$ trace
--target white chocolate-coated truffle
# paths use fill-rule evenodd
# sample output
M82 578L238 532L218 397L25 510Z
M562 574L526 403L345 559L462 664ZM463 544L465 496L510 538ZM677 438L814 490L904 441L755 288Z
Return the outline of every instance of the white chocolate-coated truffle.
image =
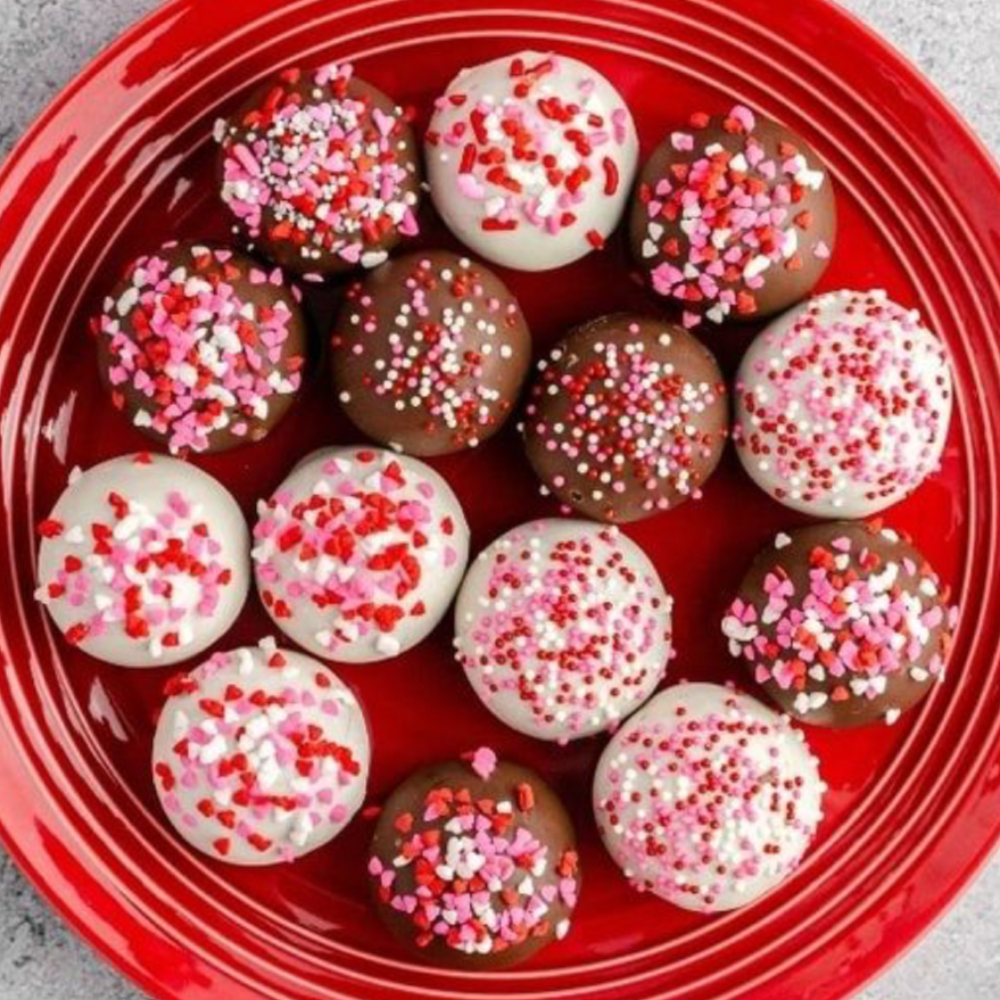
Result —
M154 782L167 817L186 842L212 857L239 865L256 866L295 860L330 841L343 829L364 802L370 759L370 739L362 710L352 691L327 667L302 654L278 649L271 639L259 645L216 654L189 674L177 676L166 686L169 697L158 722L153 753Z
M226 633L241 611L249 588L249 533L237 502L217 480L191 464L168 457L141 453L100 463L85 472L75 471L48 519L40 525L37 596L68 641L100 660L126 667L152 667L173 664L199 654Z
M457 238L487 260L525 271L549 270L568 264L599 248L618 224L637 169L638 143L634 121L620 94L600 73L580 61L561 55L526 51L461 71L439 99L426 136L426 160L432 198L440 215Z
M259 502L253 554L258 590L275 624L307 651L333 661L355 663L389 659L414 647L432 631L448 609L461 580L468 559L469 531L461 506L445 480L421 461L381 449L357 446L320 450L302 461L269 500Z
M821 518L867 518L902 500L939 468L952 413L952 377L945 345L923 325L919 314L891 302L884 291L862 292L841 291L820 296L797 307L770 324L754 341L741 364L737 381L736 442L745 470L763 490L789 508Z
M514 528L483 551L472 564L456 604L456 650L470 683L488 709L511 728L536 738L564 742L613 728L647 699L664 677L671 652L671 601L652 563L641 549L616 528L581 520L543 519Z
M794 871L811 843L822 818L822 802L826 787L803 735L791 723L752 698L715 684L681 684L658 695L619 730L601 756L595 775L593 797L597 827L610 854L636 889L652 893L687 910L717 913L747 905L775 887Z

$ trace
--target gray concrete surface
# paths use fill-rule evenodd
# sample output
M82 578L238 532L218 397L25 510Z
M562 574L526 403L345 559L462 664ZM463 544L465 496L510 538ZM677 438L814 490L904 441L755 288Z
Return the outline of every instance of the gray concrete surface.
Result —
M156 0L0 0L0 157L56 91L105 43L153 5ZM869 22L917 62L973 124L993 150L1000 155L1000 0L842 0L843 4ZM99 960L71 934L25 882L8 858L0 852L0 1000L142 1000L139 993ZM1000 857L938 927L915 951L862 994L857 1000L997 1000L1000 996Z

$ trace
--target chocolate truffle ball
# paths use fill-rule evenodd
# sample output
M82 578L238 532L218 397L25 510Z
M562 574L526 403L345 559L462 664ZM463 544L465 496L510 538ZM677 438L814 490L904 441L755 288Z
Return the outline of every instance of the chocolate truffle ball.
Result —
M258 589L265 606L278 628L313 655L348 664L394 658L422 641L443 617L460 583L468 558L469 530L459 502L445 480L426 465L414 459L374 448L345 447L320 450L303 460L268 500L259 504L252 552Z
M624 523L643 519L700 496L702 487L720 461L728 431L728 409L723 378L714 358L695 338L680 327L655 319L623 314L601 318L575 329L540 362L525 411L524 432L528 457L544 488L566 505L594 519Z
M864 518L879 512L905 498L939 468L949 429L953 397L950 365L944 344L923 325L918 312L904 309L881 292L842 292L817 297L775 321L758 336L743 359L737 379L735 436L742 465L757 484L771 496L792 509L823 518Z
M542 271L566 265L603 246L622 215L637 166L638 146L635 124L620 94L598 71L572 58L527 50L461 71L438 100L425 139L428 176L434 205L452 233L478 255L499 264L524 271Z
M521 310L504 283L485 266L441 250L411 254L388 262L349 288L332 337L334 387L350 419L367 435L398 450L417 455L439 455L478 445L496 433L508 418L516 402L530 362L531 338Z
M492 749L482 748L462 759L421 768L394 791L381 811L371 848L368 870L378 915L397 940L410 952L425 961L470 971L488 971L516 965L568 933L580 886L575 833L568 814L551 788L532 770L498 759Z
M306 348L306 329L298 289L287 282L280 268L267 267L232 249L195 242L168 243L159 251L137 258L104 303L103 312L94 323L100 374L116 406L145 434L167 445L172 453L221 451L262 438L282 419L301 387Z
M801 731L754 699L714 684L683 684L661 693L626 723L612 739L598 764L594 784L594 807L599 832L610 854L636 889L652 893L684 909L710 914L751 904L787 878L796 869L811 843L822 818L822 804L826 787Z
M780 312L809 294L825 272L835 243L837 214L833 184L822 161L801 136L738 105L724 118L695 114L687 127L673 133L657 148L644 168L631 211L630 238L633 256L653 291L668 300L682 313L684 325L690 328L706 319L713 323L769 316Z
M476 558L460 590L456 608L456 650L470 683L488 709L509 726L527 735L562 743L613 728L650 696L665 675L671 652L672 602L647 555L615 527L568 519L532 521L503 535Z
M302 654L278 649L272 639L258 645L215 654L191 673L179 675L167 683L168 698L157 724L153 755L154 784L167 817L184 840L208 856L238 865L255 866L292 861L331 841L345 826L363 803L370 761L370 740L363 713L353 693L326 667Z
M141 453L105 461L84 472L76 469L48 518L39 524L38 589L35 593L69 643L105 662L127 667L154 667L177 663L203 651L226 633L241 611L249 588L249 536L242 513L232 496L217 480L194 466L175 459Z
M881 721L891 723L925 696L943 676L957 612L949 603L949 593L914 545L892 529L876 524L841 522L813 526L780 536L755 559L721 625L733 656L743 661L757 682L786 711L805 723L847 729Z
M220 145L221 196L234 221L234 230L248 245L294 273L316 280L361 266L369 268L383 262L400 239L417 235L416 209L419 201L420 176L414 135L405 112L383 93L354 75L351 64L329 64L316 70L290 69L258 89L230 119L217 122L215 136Z

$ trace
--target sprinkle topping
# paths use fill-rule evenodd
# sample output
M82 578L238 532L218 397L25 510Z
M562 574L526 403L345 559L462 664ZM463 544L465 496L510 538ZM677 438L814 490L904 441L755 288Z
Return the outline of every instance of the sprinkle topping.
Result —
M262 239L272 247L285 247L281 258L305 272L355 265L374 266L387 258L385 246L399 235L416 236L416 169L410 129L403 109L389 106L383 96L354 78L351 64L330 64L308 76L298 69L286 71L260 104L237 121L217 123L216 137L223 147L223 199L251 240Z
M396 458L382 450L337 451L293 473L289 482L259 506L252 553L262 600L279 626L300 618L306 626L319 625L306 638L331 654L343 654L353 645L372 646L382 659L403 651L407 623L441 611L430 603L444 579L460 575L464 563L465 529L435 480L420 474L420 463Z
M272 640L264 640L260 646L216 654L192 673L175 676L166 686L167 702L159 724L154 759L154 774L163 807L185 837L210 854L237 863L258 864L292 860L326 842L342 829L360 805L366 783L369 748L360 709L352 693L328 670L305 656L278 650Z
M797 715L807 716L834 703L883 700L886 721L895 721L900 711L889 685L898 676L922 685L942 677L958 609L948 606L949 595L930 566L911 557L913 550L901 548L899 536L890 529L873 526L848 530L804 552L801 545L777 551L759 592L744 594L733 602L722 624L732 656L746 660L760 684L772 683L785 692ZM794 563L807 556L808 572Z
M902 498L938 468L948 429L952 403L951 373L944 345L921 324L919 314L896 305L882 292L842 292L816 298L763 331L746 357L738 381L737 441L742 460L755 479L778 499L817 515L869 516Z
M669 168L640 186L639 197L646 210L641 253L655 291L683 306L685 327L697 326L703 315L720 324L733 314L746 317L758 312L758 294L775 270L800 271L809 259L826 261L832 248L816 235L816 217L809 209L810 195L830 188L824 168L789 139L778 142L771 135L777 127L759 120L749 109L738 105L721 121L702 114L692 116L690 132L676 132L670 138Z
M471 245L491 259L501 259L489 249L491 244L506 243L510 253L502 262L530 268L553 267L600 248L616 224L629 189L638 151L634 123L620 96L606 80L585 64L556 55L527 52L462 71L439 100L425 139L433 195L443 217ZM514 237L527 231L533 239L527 243Z
M702 482L717 464L726 437L725 386L720 372L706 352L686 343L690 335L664 325L656 340L647 322L618 323L613 319L583 329L558 346L538 365L539 373L526 408L525 430L536 469L553 492L589 513L614 521L629 507L623 521L665 510L689 498L700 498ZM556 455L566 463L548 476L550 463Z
M439 944L471 956L494 955L539 939L564 936L569 928L568 915L554 923L554 914L568 914L576 905L579 889L577 853L569 848L558 854L534 832L535 787L528 781L495 798L460 781L433 785L423 795L418 812L402 812L392 818L395 854L374 853L369 862L369 876L375 881L380 902L412 921L412 940L420 949Z
M458 601L456 649L458 658L481 699L506 723L531 735L563 742L612 727L646 699L664 675L670 652L671 600L638 548L614 528L602 528L582 522L536 521L508 533L477 557Z
M59 545L60 565L42 581L34 596L60 619L71 621L64 629L65 640L74 645L108 636L124 636L155 661L161 659L168 650L183 649L197 641L219 611L223 591L233 584L233 568L211 525L205 520L206 508L184 488L168 491L163 506L151 506L140 497L109 490L103 501L103 514L80 521L44 520L38 528L45 544Z
M334 374L340 388L339 398L351 415L362 421L376 399L382 412L412 421L412 432L424 438L443 435L453 448L474 447L500 427L512 409L530 350L526 325L517 303L495 276L466 258L438 254L433 257L415 256L394 261L369 281L355 283L346 292L346 303L332 341L334 351L344 356L335 359ZM392 442L406 449L409 428Z
M134 408L133 423L167 439L171 453L207 450L226 433L238 439L264 436L273 397L293 394L300 388L303 359L297 346L289 350L291 332L301 321L297 307L298 290L286 284L280 268L266 272L247 258L224 249L192 245L167 245L160 253L141 257L131 265L123 286L108 300L93 327L107 358L106 376L116 408ZM302 336L296 331L293 339L297 345Z
M600 764L595 792L596 815L609 847L633 885L689 909L708 912L747 903L796 868L815 833L821 817L820 797L824 787L816 775L816 763L786 720L775 715L770 723L749 712L739 697L731 695L714 711L691 710L675 689L663 698L663 711L654 714L659 698L616 737Z

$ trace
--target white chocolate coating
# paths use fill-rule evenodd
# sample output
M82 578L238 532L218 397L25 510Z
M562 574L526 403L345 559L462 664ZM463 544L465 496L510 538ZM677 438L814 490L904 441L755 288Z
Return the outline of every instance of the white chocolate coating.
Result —
M174 679L167 687L171 694L160 716L154 741L153 760L154 782L167 817L185 841L209 856L238 865L257 866L295 860L332 840L344 828L364 802L370 759L370 737L361 707L351 690L327 667L302 654L277 649L272 639L258 645L216 654L189 674Z
M586 737L615 726L650 696L664 676L671 653L671 600L646 554L616 528L581 520L543 519L514 528L483 551L474 561L460 591L456 607L456 650L470 683L488 709L512 729L537 738L561 742Z
M898 306L882 290L866 293L841 291L807 301L770 324L753 342L742 363L737 378L735 440L744 469L763 490L790 508L821 518L868 518L905 498L940 467L952 411L952 376L945 346L924 326L918 313Z
M826 788L803 734L782 717L752 698L715 684L680 684L658 695L619 730L601 756L595 775L593 797L597 825L607 850L636 889L653 893L687 910L717 913L747 905L775 887L794 871L811 843L822 816L822 801Z
M38 597L68 641L100 660L126 667L168 666L199 654L225 634L240 613L249 588L249 533L237 502L217 480L190 463L163 456L141 453L100 463L83 473L75 472L48 519L39 527L42 534L38 560Z
M389 659L412 648L428 636L446 612L462 579L468 557L469 531L461 506L446 481L423 462L378 448L357 446L321 450L300 462L270 500L259 502L253 554L258 590L275 624L309 653L338 662L357 663Z
M570 57L526 51L461 71L439 99L427 133L425 152L433 204L455 236L484 259L528 272L553 269L575 261L602 244L618 224L636 172L639 144L632 116L618 91L596 70Z

